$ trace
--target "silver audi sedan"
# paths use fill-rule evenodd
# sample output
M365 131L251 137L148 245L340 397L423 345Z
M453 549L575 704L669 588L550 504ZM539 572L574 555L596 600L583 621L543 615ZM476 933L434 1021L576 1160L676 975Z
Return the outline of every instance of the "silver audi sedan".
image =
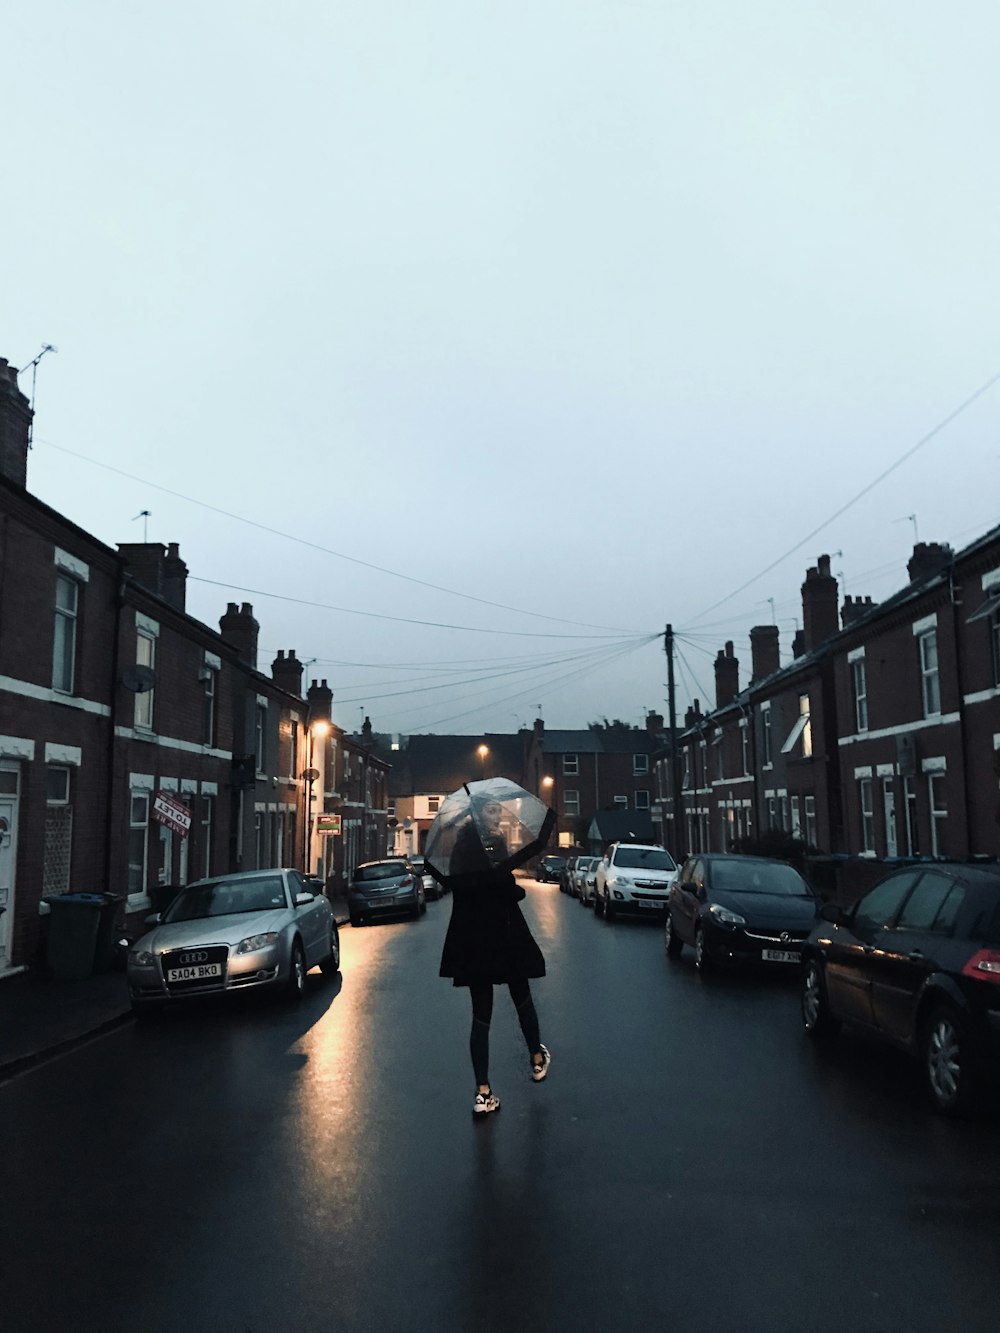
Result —
M299 871L285 868L230 874L198 881L182 888L163 913L147 919L153 927L130 947L127 959L127 979L132 1007L137 1016L145 1016L167 1003L191 996L267 987L285 991L294 1000L304 995L306 973L316 964L330 977L337 974L340 964L339 932L329 899L308 890Z

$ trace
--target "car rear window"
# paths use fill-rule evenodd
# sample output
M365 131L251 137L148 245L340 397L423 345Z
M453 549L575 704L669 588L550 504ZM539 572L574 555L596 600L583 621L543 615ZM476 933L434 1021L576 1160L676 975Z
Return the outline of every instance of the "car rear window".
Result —
M665 849L657 848L629 847L618 847L614 857L614 865L626 869L637 869L671 871L676 869L676 863Z
M969 932L969 938L988 944L1000 944L1000 891L987 891L978 886L973 897L973 912Z
M407 874L405 863L401 861L389 861L380 863L358 866L354 874L355 882L363 882L403 876Z

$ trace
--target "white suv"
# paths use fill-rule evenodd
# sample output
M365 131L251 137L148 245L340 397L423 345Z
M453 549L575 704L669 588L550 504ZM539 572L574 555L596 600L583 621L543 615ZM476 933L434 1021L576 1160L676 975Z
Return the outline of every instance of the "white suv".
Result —
M646 915L661 914L666 910L670 888L678 874L678 866L668 851L661 845L640 844L617 842L611 844L597 865L595 885L595 911L612 922L621 911Z

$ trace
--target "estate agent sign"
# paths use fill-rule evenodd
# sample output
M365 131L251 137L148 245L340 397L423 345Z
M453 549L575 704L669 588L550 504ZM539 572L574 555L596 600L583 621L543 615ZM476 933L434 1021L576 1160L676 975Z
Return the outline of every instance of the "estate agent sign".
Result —
M192 820L192 811L171 793L161 790L156 793L152 806L152 818L184 837L188 836Z

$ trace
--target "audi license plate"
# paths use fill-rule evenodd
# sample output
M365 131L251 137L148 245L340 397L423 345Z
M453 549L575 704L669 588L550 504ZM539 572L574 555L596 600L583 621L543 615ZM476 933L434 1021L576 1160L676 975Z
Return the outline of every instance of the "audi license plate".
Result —
M801 960L798 951L789 950L763 949L761 958L765 961L788 963L797 963Z
M220 977L222 973L221 965L216 963L209 963L190 966L176 967L171 968L166 971L166 981L173 982L195 980L206 978Z

